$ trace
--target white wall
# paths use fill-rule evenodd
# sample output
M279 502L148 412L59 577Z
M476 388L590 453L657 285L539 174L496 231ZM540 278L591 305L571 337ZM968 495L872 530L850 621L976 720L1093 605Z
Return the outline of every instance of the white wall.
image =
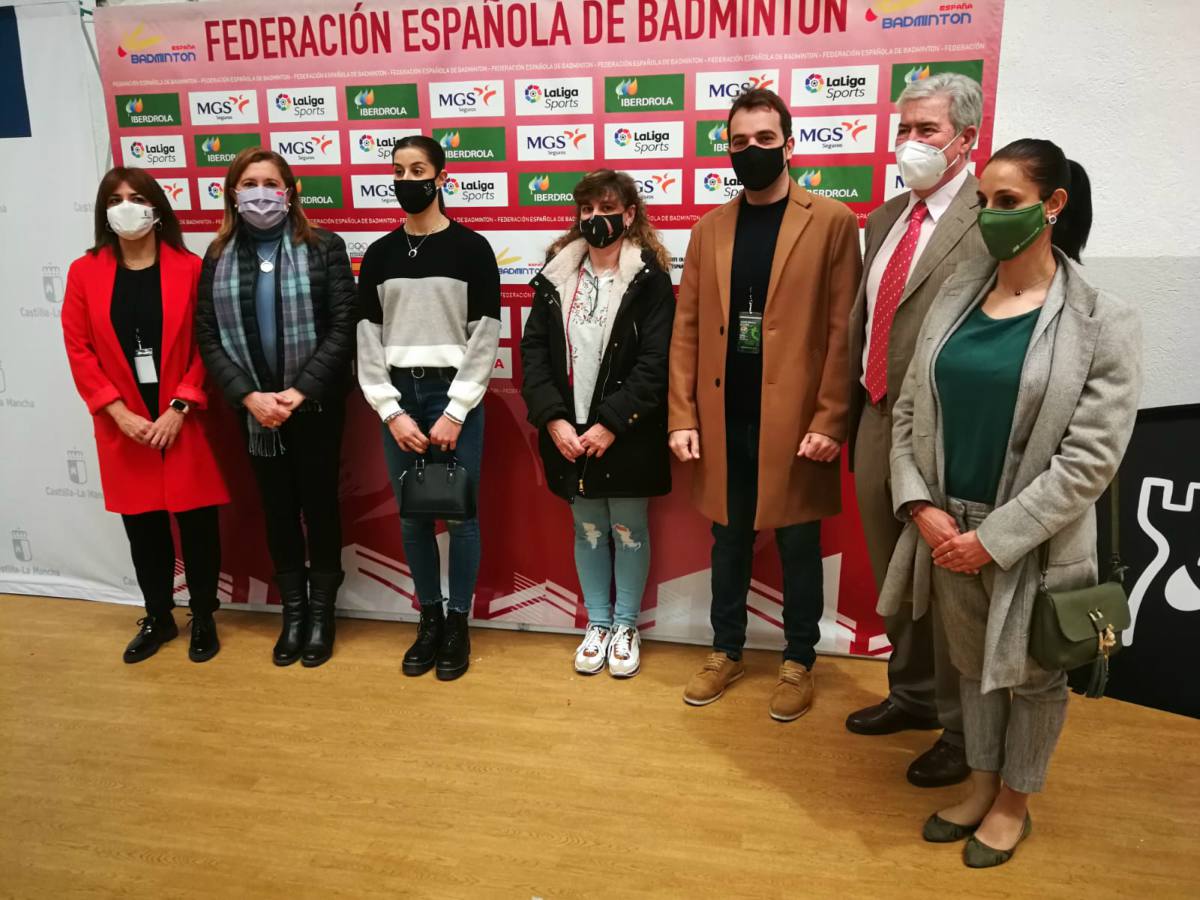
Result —
M1190 0L1008 0L1005 9L997 98L994 148L1021 137L1050 138L1087 169L1092 183L1095 216L1092 235L1083 259L1094 283L1137 305L1143 312L1146 378L1142 408L1200 402L1200 204L1195 187L1198 180L1196 154L1200 139L1200 5Z

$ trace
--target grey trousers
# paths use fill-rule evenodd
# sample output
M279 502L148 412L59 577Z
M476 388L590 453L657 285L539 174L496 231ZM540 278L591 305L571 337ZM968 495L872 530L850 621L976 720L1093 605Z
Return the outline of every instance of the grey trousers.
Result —
M885 617L884 623L892 648L888 664L889 699L897 707L913 715L937 719L944 730L942 740L959 747L964 746L963 721L958 672L950 660L945 632L936 606L918 620L913 620L910 605L900 612ZM854 466L856 496L872 571L880 591L903 525L894 514L890 485L891 417L886 410L867 403L857 426Z
M1026 681L1014 688L982 693L981 688L985 638L995 566L990 564L977 575L964 575L933 566L933 602L940 608L947 635L951 661L960 673L966 756L971 770L1000 773L1005 785L1018 792L1033 793L1043 789L1048 766L1065 721L1068 693L1066 672L1042 670L1032 659L1027 660ZM964 533L976 529L992 509L987 505L949 498L948 510Z

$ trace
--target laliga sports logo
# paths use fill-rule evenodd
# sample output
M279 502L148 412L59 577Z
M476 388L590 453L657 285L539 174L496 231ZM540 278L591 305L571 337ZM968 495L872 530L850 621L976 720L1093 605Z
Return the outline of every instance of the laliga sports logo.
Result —
M818 187L821 184L822 178L820 170L810 170L801 174L798 180L802 187L811 190Z
M540 86L531 84L532 85L527 86L524 92L525 99L531 104L535 104L540 102L543 96L543 92Z
M455 177L448 177L444 184L442 189L445 194L449 196L453 196L459 193L460 187L459 183Z
M708 132L707 137L710 141L717 142L728 142L728 128L726 124L722 123L718 123Z
M824 85L824 78L819 73L813 73L808 76L805 81L805 89L810 93L819 93Z
M548 191L550 187L550 178L548 174L535 175L528 184L529 190L533 193L542 193Z
M375 106L375 96L373 88L357 92L354 98L355 106L359 108Z
M868 22L874 22L882 15L890 15L918 5L926 0L876 0L866 10L865 17Z
M359 138L358 145L361 150L365 152L370 153L374 151L377 145L376 139L372 136L368 134L364 134Z
M905 83L909 84L918 82L929 78L931 73L930 67L927 63L925 66L915 66L906 73L904 77Z
M137 53L161 42L163 38L159 35L148 35L144 34L146 27L142 22L133 31L122 37L118 45L117 53L120 58L125 58L131 53Z
M713 192L719 191L722 185L722 180L720 175L716 173L710 173L703 179L703 184L706 190Z
M624 147L631 143L632 139L632 133L626 128L620 128L614 134L614 141L618 147Z
M143 113L144 108L143 99L139 97L130 99L125 107L127 114L131 115Z
M626 79L619 82L615 89L615 93L619 96L624 97L635 97L638 91L638 83L636 77L631 79Z
M143 143L139 141L135 141L130 148L130 152L134 158L141 159L145 154L145 147Z
M223 196L223 189L221 184L215 181L209 184L207 188L207 192L210 197L215 200L220 200Z
M280 111L286 111L290 109L292 105L292 101L289 95L285 93L282 93L276 97L275 104Z
M218 136L214 136L205 140L202 145L203 152L211 154L219 153L221 148L221 143Z
M445 133L439 143L443 149L450 150L458 148L461 142L460 133L456 131Z

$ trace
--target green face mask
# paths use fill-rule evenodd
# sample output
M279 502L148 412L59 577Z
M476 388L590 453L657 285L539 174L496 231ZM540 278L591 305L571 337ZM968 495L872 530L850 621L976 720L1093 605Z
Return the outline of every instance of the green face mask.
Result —
M1007 260L1016 256L1028 247L1042 232L1047 224L1043 202L1039 202L1033 205L1013 210L981 209L978 215L978 223L981 235L991 255L999 260Z

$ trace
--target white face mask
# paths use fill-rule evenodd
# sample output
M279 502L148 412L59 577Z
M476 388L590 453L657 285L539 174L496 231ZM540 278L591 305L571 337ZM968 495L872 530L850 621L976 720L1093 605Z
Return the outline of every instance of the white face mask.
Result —
M147 234L155 225L158 220L152 207L125 200L118 204L107 208L107 218L110 228L119 236L128 240L136 240Z
M946 159L943 151L961 135L961 131L953 136L944 147L939 148L913 140L906 141L895 148L896 161L905 184L910 189L923 190L933 187L940 179L950 165Z

